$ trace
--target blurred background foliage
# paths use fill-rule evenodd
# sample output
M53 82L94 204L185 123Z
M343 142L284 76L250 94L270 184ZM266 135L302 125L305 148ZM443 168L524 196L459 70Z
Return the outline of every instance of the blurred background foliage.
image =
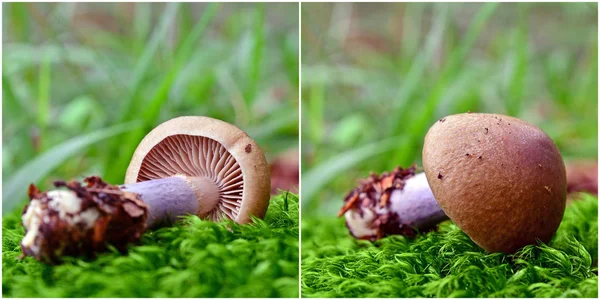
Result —
M302 3L302 194L303 216L336 215L346 193L371 172L389 171L398 165L409 166L414 163L421 167L421 152L424 135L432 123L446 115L470 111L512 115L539 126L553 138L567 162L583 159L597 160L598 110L597 3L591 3L473 3L459 4L401 3L372 4L366 3Z
M78 179L97 173L113 184L122 183L132 153L145 134L162 122L181 115L205 115L232 123L246 131L260 144L270 162L286 151L298 151L298 91L299 85L298 5L294 3L248 4L162 3L85 3L3 3L3 55L2 60L3 116L3 208L5 213L25 202L28 183L32 182L44 189L51 187L51 181L59 179Z

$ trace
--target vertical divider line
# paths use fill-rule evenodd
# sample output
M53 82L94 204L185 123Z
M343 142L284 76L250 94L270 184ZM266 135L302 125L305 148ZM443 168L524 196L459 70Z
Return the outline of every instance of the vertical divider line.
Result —
M298 143L299 150L298 152L299 158L299 162L298 166L299 170L298 185L298 195L299 199L298 204L299 205L298 210L298 231L299 229L298 248L298 297L301 298L302 266L302 166L302 134L301 136L302 128L302 85L302 32L301 28L302 24L301 18L302 14L302 2L299 0L298 3L298 55L298 71L299 75L298 78L299 82L298 87Z
M5 89L5 85L10 86L9 82L4 76L4 66L0 70L0 74L2 82L2 96L2 100L6 100L10 96L6 97L5 94L11 91L9 88ZM3 16L5 16L4 11L9 5L15 5L13 4L5 4L3 3L0 7L0 23L2 20ZM4 179L2 174L4 171L0 173L0 179L3 182L2 187L0 187L0 195L4 194ZM0 216L2 216L5 210L2 208L5 200L3 196L0 202ZM4 116L4 112L5 104L9 101L5 101L0 106L0 116ZM0 124L0 132L4 133L3 129L4 119ZM0 141L0 149L4 149L3 144L4 137ZM4 30L0 30L0 40L4 41L3 40L3 34ZM0 56L4 57L3 52L2 46L0 46ZM6 21L7 26L11 25L12 19L8 19L10 20ZM6 14L7 18L12 18L7 14ZM6 24L3 21L2 24ZM18 103L23 103L22 101ZM10 108L7 110L10 111ZM19 98L14 98L17 99ZM7 153L2 153L5 154Z

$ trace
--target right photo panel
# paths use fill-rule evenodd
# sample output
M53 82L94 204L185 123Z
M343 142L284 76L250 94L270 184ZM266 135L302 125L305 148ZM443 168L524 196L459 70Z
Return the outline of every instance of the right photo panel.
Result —
M598 298L598 4L593 3L301 3L301 293L302 297L575 297Z

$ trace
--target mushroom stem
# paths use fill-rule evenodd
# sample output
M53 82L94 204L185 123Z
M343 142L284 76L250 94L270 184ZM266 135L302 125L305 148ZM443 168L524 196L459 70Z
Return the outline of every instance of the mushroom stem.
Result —
M55 182L55 186L68 188L41 192L33 184L29 189L30 204L24 209L22 217L26 232L21 244L24 255L29 255L50 263L58 262L63 254L91 254L104 249L105 243L115 244L119 249L124 249L128 243L138 241L144 229L174 222L178 216L193 214L206 218L219 204L219 188L212 179L205 177L189 177L177 175L170 177L117 186L107 184L98 177L89 177L84 180L88 185L82 185L76 181L68 183L61 181Z
M219 197L219 190L217 185L211 179L204 177L187 177L178 175L170 177L139 182L120 186L121 190L132 192L138 194L141 200L149 206L149 215L147 221L148 228L161 224L174 222L178 217L189 214L196 214L201 217L205 217L218 205Z
M65 189L41 192L35 185L31 184L28 191L30 202L23 210L22 221L27 233L20 243L24 256L28 255L50 264L60 262L61 255L93 255L97 252L105 250L107 244L111 244L120 250L124 251L129 243L137 242L145 230L148 213L147 205L139 199L139 195L122 190L118 187L106 183L96 176L85 178L85 186L76 181L68 183L61 181L54 182L55 187L64 187Z
M407 180L403 189L396 189L392 192L390 197L391 207L391 211L396 212L400 220L407 222L412 226L418 229L428 229L433 228L439 223L449 219L439 205L434 197L426 178L425 173L419 173Z
M355 189L346 197L345 203L338 216L344 215L347 226L353 236L360 239L376 240L391 234L399 234L410 237L414 236L419 232L425 232L436 228L437 224L448 219L446 215L436 201L430 188L424 173L415 174L415 167L404 169L399 167L390 173L385 173L380 176L374 174L361 182L359 187Z

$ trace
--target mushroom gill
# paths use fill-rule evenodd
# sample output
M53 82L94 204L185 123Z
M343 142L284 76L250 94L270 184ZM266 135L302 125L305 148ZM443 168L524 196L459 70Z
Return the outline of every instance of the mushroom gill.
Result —
M136 181L139 182L179 175L191 177L203 177L208 178L215 183L219 192L218 205L208 213L208 218L214 221L220 221L223 214L233 220L238 216L242 202L243 184L243 174L239 164L223 145L216 141L206 137L180 134L167 137L152 148L144 158Z

